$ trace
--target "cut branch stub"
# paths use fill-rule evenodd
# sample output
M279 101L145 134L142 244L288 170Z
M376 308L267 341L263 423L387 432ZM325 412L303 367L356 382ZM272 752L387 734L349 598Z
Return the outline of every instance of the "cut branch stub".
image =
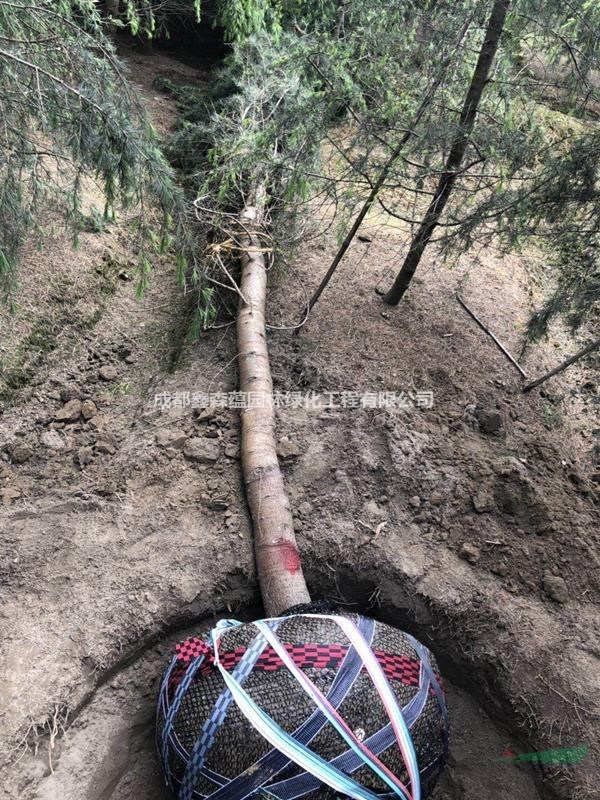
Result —
M310 602L293 527L293 520L276 453L275 428L271 375L266 336L265 313L267 278L266 260L260 235L263 213L261 203L251 206L246 206L240 216L242 254L241 259L242 272L240 287L244 300L240 300L237 325L240 391L248 398L251 392L252 402L246 402L241 411L241 458L246 492L254 526L255 553L259 583L267 616L274 616L295 605Z

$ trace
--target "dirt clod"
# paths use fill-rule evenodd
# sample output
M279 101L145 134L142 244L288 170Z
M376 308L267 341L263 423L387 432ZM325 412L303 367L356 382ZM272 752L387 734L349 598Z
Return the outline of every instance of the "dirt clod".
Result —
M99 430L105 427L107 421L105 416L101 414L97 414L92 417L89 421L90 426L95 429Z
M563 578L555 576L550 573L545 573L543 580L543 587L548 596L556 602L562 604L566 603L569 599L569 593L567 585Z
M91 419L96 415L98 410L95 404L92 400L88 399L83 401L81 407L81 415L87 422Z
M21 490L15 487L8 486L1 489L0 491L0 495L4 504L8 505L15 500L20 498L22 494Z
M118 376L118 372L117 368L113 365L108 364L101 367L98 372L98 375L100 379L106 382L110 382L115 380Z
M90 446L85 446L78 449L77 456L77 460L80 466L85 466L89 464L93 459L93 450Z
M478 420L480 429L485 433L491 435L499 433L503 427L503 419L501 414L497 412L490 412L480 409L476 411L476 416Z
M461 546L459 552L459 556L470 563L474 564L478 562L481 556L480 548L473 544L468 542L464 542Z
M187 433L178 430L160 429L156 435L155 439L158 446L162 448L173 448L177 450L181 450L188 439Z
M216 409L211 407L207 408L201 409L196 409L195 417L198 422L203 422L211 420L215 418L216 414Z
M479 513L484 513L493 510L495 506L494 498L491 492L484 488L480 488L472 498L473 509Z
M225 446L224 452L226 457L234 459L239 457L239 448L237 444L230 443Z
M301 454L301 450L297 442L286 436L280 439L277 444L277 455L283 460L291 460L296 458Z
M113 455L117 452L117 443L115 437L110 435L109 433L105 433L101 438L98 438L95 444L96 453Z
M80 400L76 398L74 398L65 403L65 405L56 412L54 416L54 419L59 422L76 422L80 417L82 408L82 404Z
M33 448L24 442L17 442L10 447L10 453L11 461L16 464L23 464L33 456Z
M54 430L47 430L42 433L40 437L40 443L46 448L54 450L63 450L66 445L59 433Z
M219 460L220 453L220 449L219 445L216 441L198 437L187 439L183 449L186 458L199 463L214 463Z

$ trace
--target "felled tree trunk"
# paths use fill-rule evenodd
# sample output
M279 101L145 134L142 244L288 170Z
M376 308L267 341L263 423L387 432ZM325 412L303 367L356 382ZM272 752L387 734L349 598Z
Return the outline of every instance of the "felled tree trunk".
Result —
M291 511L277 457L276 449L272 383L266 336L265 315L267 276L264 239L260 236L263 218L263 193L257 191L253 205L246 206L240 216L242 254L241 295L237 323L239 387L246 397L245 407L241 410L241 459L246 492L253 521L256 564L265 610L268 616L275 616L294 605L310 602L294 531Z

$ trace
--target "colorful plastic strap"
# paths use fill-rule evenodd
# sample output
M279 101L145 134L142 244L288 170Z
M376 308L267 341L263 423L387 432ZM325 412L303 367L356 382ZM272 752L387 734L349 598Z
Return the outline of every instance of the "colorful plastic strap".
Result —
M387 785L403 797L409 798L410 794L405 786L358 738L331 704L304 672L297 667L277 638L271 635L263 622L254 623L263 633L282 661L307 695L311 698L344 740ZM370 646L368 651L372 653Z
M253 726L270 744L278 749L292 761L313 774L323 783L342 793L358 800L376 800L377 796L364 788L330 765L327 761L296 741L268 715L262 711L244 690L221 665L218 655L219 634L216 630L212 632L215 654L215 664L220 671L239 708Z
M159 702L165 721L159 746L169 786L174 788L168 762L169 744L187 763L179 787L179 800L190 800L204 796L194 789L201 774L218 786L208 797L212 800L236 800L249 796L292 762L298 764L306 772L276 784L271 783L266 790L274 797L291 800L317 788L322 783L355 800L375 800L381 797L355 781L350 775L365 764L382 779L401 800L421 800L419 768L409 729L422 711L432 686L446 719L447 712L443 695L424 648L409 636L410 643L421 658L419 690L404 710L400 707L385 675L371 648L374 622L359 617L359 628L350 619L336 615L306 613L297 615L321 620L328 619L341 628L351 645L327 695L323 694L297 665L274 632L285 617L253 622L259 632L231 674L223 665L219 657L219 641L226 630L246 623L229 620L221 621L211 632L214 665L222 675L225 685L189 756L173 732L173 723L184 695L206 658L200 655L190 664L176 690L170 707L168 702L169 682L176 660L172 662L163 681ZM242 685L269 644L318 708L291 736L252 700ZM233 700L249 721L274 748L248 770L231 780L206 768L204 763ZM340 716L337 709L363 667L370 676L391 722L362 743ZM317 735L328 720L351 748L328 762L305 746ZM409 776L410 791L377 757L395 743L400 747Z
M411 736L403 716L401 707L379 663L374 657L370 648L352 621L345 617L330 615L315 615L307 614L306 617L330 619L335 622L343 631L359 653L388 714L409 775L412 793L411 800L421 800L421 792L418 762Z
M194 790L198 775L214 742L216 735L226 716L230 703L236 698L228 685L216 701L213 711L204 723L199 736L195 743L186 765L186 769L182 780L178 796L179 800L192 800ZM268 643L260 631L247 649L243 657L237 665L232 675L227 674L237 687L241 689L242 684L251 672L254 665ZM221 620L211 633L213 640L216 665L218 659L218 655L215 643L215 635L218 631L221 636L224 631L243 624L233 620ZM282 620L278 618L269 620L265 630L276 629Z
M305 772L298 775L268 786L269 792L280 800L294 800L318 789L319 781L311 774ZM427 701L430 688L429 680L422 680L418 691L402 710L407 725L410 729L420 716ZM396 743L395 735L391 723L389 723L364 741L375 754L380 755ZM348 750L333 759L331 763L339 769L348 774L354 774L363 764L362 759L352 750ZM419 774L426 774L431 765L427 765Z
M269 752L237 777L208 796L207 800L239 800L246 797L265 783L271 780L290 765L290 761L276 748ZM340 707L354 684L362 669L362 661L353 647L349 647L330 687L327 696L328 701L336 708ZM309 744L320 732L327 723L327 717L318 709L291 734L301 744ZM375 629L375 622L371 619L362 616L357 623L366 640L371 643ZM269 794L274 793L269 786Z
M278 725L264 712L257 705L220 663L218 650L221 631L215 629L212 634L215 663L239 708L255 728L275 747L285 753L288 758L316 776L322 782L340 792L358 800L372 800L377 796L340 771L297 741ZM369 645L351 620L339 616L306 614L307 618L329 619L340 627L359 654L378 692L387 711L399 746L404 758L411 783L412 794L394 783L393 792L406 800L420 800L420 780L416 756L410 735L395 696L380 666L374 657ZM376 762L372 753L370 759L362 758L370 767ZM252 623L258 628L272 620ZM286 651L281 647L280 657ZM326 704L321 708L325 712Z

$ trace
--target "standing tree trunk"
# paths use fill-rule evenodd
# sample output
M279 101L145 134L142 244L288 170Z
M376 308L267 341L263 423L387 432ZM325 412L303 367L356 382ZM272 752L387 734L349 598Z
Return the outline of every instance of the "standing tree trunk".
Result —
M462 163L473 127L482 94L489 77L490 69L497 51L510 0L495 0L489 20L485 36L462 110L457 133L453 142L433 198L410 247L402 267L392 287L383 299L390 305L396 305L406 292L447 203L458 176L458 171Z
M268 616L274 616L295 605L310 602L293 527L293 520L277 458L271 375L266 336L265 313L267 274L264 244L260 234L263 217L264 193L258 191L252 205L246 206L240 216L242 255L241 296L237 324L240 391L244 393L247 402L241 412L242 431L241 444L242 469L249 506L253 520L256 564L265 610Z
M345 32L344 27L345 22L348 3L348 0L339 0L339 14L338 21L336 27L335 34L335 38L339 40L339 39L343 37Z
M437 76L431 84L405 132L387 160L373 184L367 197L348 232L339 248L321 282L307 303L304 319L306 319L319 299L346 253L389 176L394 165L400 156L405 146L416 133L416 129L444 78L452 60L452 53L443 62ZM462 26L458 42L454 48L458 49L471 24L471 17ZM299 333L302 320L295 330L295 334Z

